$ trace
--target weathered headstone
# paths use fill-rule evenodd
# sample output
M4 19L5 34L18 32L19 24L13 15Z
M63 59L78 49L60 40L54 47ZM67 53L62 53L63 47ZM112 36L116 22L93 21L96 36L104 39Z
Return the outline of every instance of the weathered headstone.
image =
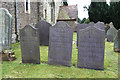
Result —
M27 25L22 29L20 29L20 38L21 46L22 60L23 63L32 63L39 64L40 62L40 58L39 43L39 37L38 30L29 25Z
M7 9L3 8L0 8L0 52L3 50L7 50L11 49L11 45L12 33L12 17L10 13L9 13Z
M89 26L93 26L95 23L94 22L90 22L89 25Z
M97 28L104 30L105 30L105 26L103 22L97 22L94 26Z
M48 64L55 64L67 66L71 66L71 62L72 50L72 45L73 35L73 31L71 27L66 23L62 21L58 21L60 22L57 22L55 26L51 27L50 28L50 34L49 49L48 60Z
M100 29L94 26L91 26L84 29L80 30L79 29L78 36L79 34L78 45L78 60L77 67L83 68L94 69L103 70L104 68L104 56L105 40L105 30Z
M114 51L116 52L120 52L120 29L119 29L116 35L114 42Z
M117 29L114 27L110 27L110 28L107 32L107 41L109 42L113 42L117 33Z
M84 29L90 26L93 26L94 24L94 22L90 22L89 24L79 24L78 22L77 27L77 31L81 30L79 29Z
M105 29L106 34L109 29L110 27L108 24L107 26L106 24Z
M78 38L79 38L78 34L79 30L84 29L88 27L88 24L77 24L77 48L78 46Z
M40 45L43 45L48 46L49 44L49 30L50 26L53 26L51 24L45 21L41 21L37 23L35 27L36 28L38 28L39 32L39 36L40 40L39 38L40 42Z
M17 38L16 34L12 34L12 43L16 43L16 36Z
M94 22L90 22L89 24L77 24L77 48L78 46L78 38L79 38L78 34L79 30L84 29L90 26L93 26L94 24Z

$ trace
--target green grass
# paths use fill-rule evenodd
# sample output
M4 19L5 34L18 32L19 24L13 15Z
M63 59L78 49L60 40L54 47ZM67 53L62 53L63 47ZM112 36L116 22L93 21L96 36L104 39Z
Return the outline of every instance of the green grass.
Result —
M18 43L12 44L12 50L14 50L17 58L17 60L10 62L4 61L2 65L2 77L5 78L118 78L118 53L115 53L113 50L113 43L107 42L105 44L105 52L104 69L105 67L104 71L97 70L85 69L78 68L76 67L77 63L77 54L76 44L73 45L72 56L72 65L71 67L50 65L47 64L48 58L48 47L46 46L40 46L40 50L41 64L20 64L21 62L21 54L20 43ZM76 37L77 37L76 33L74 33L73 40L76 41Z

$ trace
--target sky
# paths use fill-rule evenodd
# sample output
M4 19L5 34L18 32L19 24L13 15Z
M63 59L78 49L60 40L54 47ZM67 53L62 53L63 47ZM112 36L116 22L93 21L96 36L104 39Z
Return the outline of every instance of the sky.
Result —
M78 17L82 20L84 18L88 18L88 11L82 7L84 7L84 6L88 7L90 5L91 1L92 0L67 0L69 6L70 5L76 5L77 3L78 7ZM109 1L111 0L107 0L108 5L109 3Z

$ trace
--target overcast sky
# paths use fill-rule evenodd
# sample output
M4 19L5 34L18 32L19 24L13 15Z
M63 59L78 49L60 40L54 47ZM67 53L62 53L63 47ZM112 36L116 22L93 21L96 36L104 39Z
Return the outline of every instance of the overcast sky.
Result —
M77 3L78 7L78 17L82 20L84 18L88 18L88 11L83 8L85 6L89 7L88 6L90 5L91 1L92 0L67 0L69 6L70 5L76 5ZM107 2L108 4L110 0L107 0Z

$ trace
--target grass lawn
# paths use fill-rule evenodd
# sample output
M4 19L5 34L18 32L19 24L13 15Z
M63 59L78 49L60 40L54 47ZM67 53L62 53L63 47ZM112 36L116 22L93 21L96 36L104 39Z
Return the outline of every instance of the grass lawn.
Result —
M18 43L12 44L12 50L16 52L15 53L17 58L17 60L10 62L4 61L2 65L2 77L5 78L118 78L118 53L115 53L113 50L113 43L109 42L105 42L105 52L104 69L105 67L104 71L97 70L85 69L78 68L76 67L77 63L77 55L78 53L76 48L76 44L73 45L72 56L72 65L71 67L50 65L47 64L48 58L48 47L46 46L40 46L40 50L41 64L20 64L21 62L21 54L20 43ZM78 34L74 33L73 40L76 41L77 35Z

